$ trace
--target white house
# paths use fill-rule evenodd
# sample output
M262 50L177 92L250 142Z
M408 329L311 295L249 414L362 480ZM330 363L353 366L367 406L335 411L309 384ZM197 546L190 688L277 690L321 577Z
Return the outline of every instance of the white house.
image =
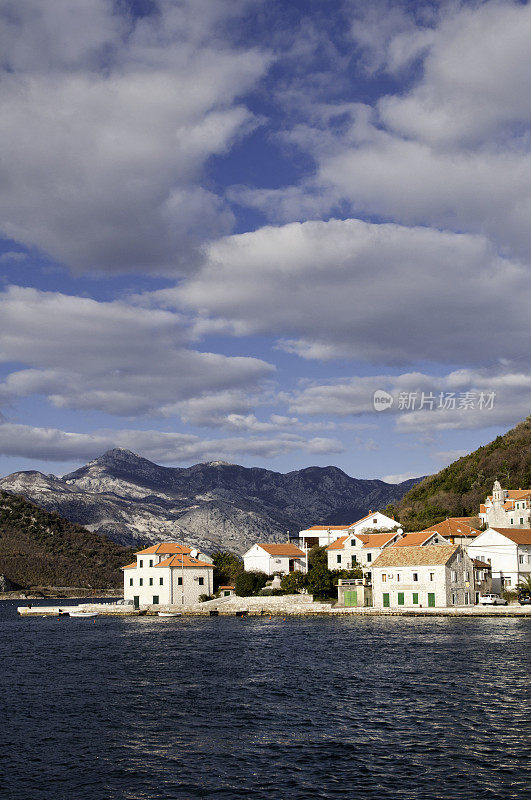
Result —
M307 554L292 543L277 544L257 543L250 548L243 556L244 567L245 571L261 571L269 575L276 573L286 574L295 571L307 572Z
M492 569L492 590L499 593L505 589L514 589L521 579L524 579L531 574L531 528L505 528L500 527L486 529L467 547L470 557L490 564Z
M487 497L484 504L480 504L479 518L490 527L514 527L527 528L531 527L531 489L506 490L501 487L500 483L496 480L493 487L493 494Z
M365 533L353 532L341 537L327 547L328 568L332 570L341 569L352 569L358 566L370 569L373 561L378 557L382 550L398 541L402 535L402 530L383 533Z
M462 606L474 605L474 571L472 561L460 545L436 545L402 547L386 547L372 565L372 585L373 607L378 608L420 608Z
M123 568L124 580L124 599L132 601L135 608L156 605L185 605L197 603L201 594L211 595L213 591L213 567L209 558L185 546L172 542L165 542L136 552L136 560Z
M300 547L311 547L315 545L324 546L328 546L342 536L355 533L362 533L368 530L384 530L397 529L400 523L380 512L371 512L359 520L353 523L341 525L317 525L299 532L299 539L298 543Z

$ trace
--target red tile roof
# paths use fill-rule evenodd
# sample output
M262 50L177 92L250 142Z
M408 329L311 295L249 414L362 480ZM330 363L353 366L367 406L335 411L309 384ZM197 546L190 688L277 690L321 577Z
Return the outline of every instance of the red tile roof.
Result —
M396 542L391 545L391 547L421 546L439 531L429 531L411 532L407 533ZM450 543L445 541L443 544Z
M365 533L352 533L339 538L325 549L328 550L342 550L347 540L352 536L361 541L362 543L362 548L382 547L384 545L397 535L395 530L394 532L380 533L373 533L369 534Z
M124 569L130 569L135 568L137 567L137 563L136 561L123 567L121 568Z
M271 555L280 556L297 557L295 558L305 557L306 553L293 544L289 543L280 544L258 543L259 548L260 547Z
M327 547L327 551L330 550L336 550L343 549L343 546L345 542L349 537L351 535L346 535L341 537L340 537Z
M473 528L464 520L467 518L449 518L444 521L431 526L425 531L436 532L447 538L452 537L459 537L463 536L472 537L477 537L481 532Z
M480 569L491 569L491 564L485 562L481 560L477 559L473 558L475 559L472 559L474 567Z
M166 559L155 565L155 568L164 567L177 567L181 568L196 567L200 567L213 568L213 564L210 564L184 554L185 555L173 555Z
M156 554L167 555L181 553L190 553L191 549L190 548L175 542L164 542L159 544L153 545L145 549L136 552L136 555L145 555Z

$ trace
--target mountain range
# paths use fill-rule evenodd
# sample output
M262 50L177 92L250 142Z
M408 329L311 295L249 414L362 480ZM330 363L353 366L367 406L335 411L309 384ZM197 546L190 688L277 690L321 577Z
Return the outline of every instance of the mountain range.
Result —
M113 449L80 468L61 477L33 471L16 472L0 480L0 489L24 497L44 509L55 512L71 522L103 535L122 545L131 546L150 544L162 540L174 539L209 552L219 549L242 553L255 541L283 541L287 535L314 524L338 524L355 521L370 511L397 502L420 478L396 484L375 480L352 478L337 467L310 467L285 474L259 468L248 468L220 461L198 464L185 468L162 467L125 449Z

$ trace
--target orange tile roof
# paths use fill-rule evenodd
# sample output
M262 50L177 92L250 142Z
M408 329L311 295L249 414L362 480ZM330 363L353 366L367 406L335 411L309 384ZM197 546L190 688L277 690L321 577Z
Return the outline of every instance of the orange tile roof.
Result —
M504 503L503 507L505 511L513 510L515 506L515 501L513 500L509 500Z
M396 531L389 533L376 533L359 536L357 537L364 541L363 548L361 549L376 547L382 547L392 539L396 536Z
M486 568L491 569L491 564L485 562L481 560L473 558L472 560L475 568L484 569Z
M458 549L461 545L429 545L425 546L416 546L400 548L391 547L384 549L371 566L372 571L377 567L431 566L446 564Z
M332 550L343 549L344 542L348 539L350 535L346 535L341 537L340 537L332 543L326 548L328 552L328 550Z
M336 530L347 530L350 526L350 524L346 524L342 525L315 525L310 528L304 530L313 531L317 531L321 530L326 531L331 530L329 531Z
M481 532L473 528L465 520L465 518L449 518L442 522L434 525L433 525L426 529L426 531L434 532L436 531L446 538L460 536L475 537L479 535Z
M531 497L531 489L521 489L517 490L508 490L508 498L516 500Z
M439 531L421 531L419 532L413 532L407 533L390 547L394 547L421 546ZM442 542L446 544L450 542Z
M234 590L235 588L235 587L231 585L227 585L225 586L221 586L220 585L219 590Z
M137 567L137 563L136 561L123 567L120 569L130 569L135 568Z
M293 544L289 543L280 544L258 543L259 548L260 547L271 555L294 557L305 557L306 553Z
M213 564L210 564L191 557L185 554L172 555L168 558L155 565L155 568L164 567L177 567L181 568L196 567L202 567L213 568Z
M149 547L140 551L136 551L136 555L143 555L156 554L167 555L179 553L190 553L191 549L178 543L172 542L163 542Z
M494 527L492 529L513 541L515 543L521 545L531 545L531 528L524 529L526 528L517 529L519 528L504 528Z

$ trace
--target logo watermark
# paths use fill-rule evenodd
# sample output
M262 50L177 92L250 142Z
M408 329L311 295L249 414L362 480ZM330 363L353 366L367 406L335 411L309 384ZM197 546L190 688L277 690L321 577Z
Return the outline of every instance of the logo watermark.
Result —
M496 392L478 392L474 391L456 392L399 392L396 397L392 394L382 389L377 389L373 395L373 406L376 411L384 411L391 408L396 403L396 408L400 411L443 410L480 411L493 409L496 396Z

